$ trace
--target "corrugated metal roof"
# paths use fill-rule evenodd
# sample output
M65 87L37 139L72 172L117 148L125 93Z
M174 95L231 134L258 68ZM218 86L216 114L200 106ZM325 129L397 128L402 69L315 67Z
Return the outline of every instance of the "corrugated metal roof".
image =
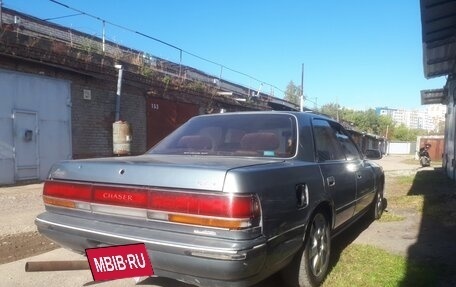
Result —
M428 78L452 74L456 72L455 66L456 58L456 1L452 0L421 0L421 17L422 29L423 51L424 62L423 64L425 77Z

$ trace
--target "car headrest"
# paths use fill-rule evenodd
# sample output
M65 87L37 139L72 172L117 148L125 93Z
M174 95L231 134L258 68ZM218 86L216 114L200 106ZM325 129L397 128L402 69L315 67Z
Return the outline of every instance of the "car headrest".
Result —
M240 144L242 149L247 150L276 150L279 146L279 140L275 133L268 132L260 132L256 133L249 133L244 135L241 140Z
M211 149L212 147L212 142L210 138L206 136L196 135L187 135L189 136L184 136L180 139L178 143L178 147L188 148L193 149Z

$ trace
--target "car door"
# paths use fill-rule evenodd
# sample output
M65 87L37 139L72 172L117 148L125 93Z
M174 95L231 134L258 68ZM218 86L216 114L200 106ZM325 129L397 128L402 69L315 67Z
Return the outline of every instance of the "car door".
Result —
M345 154L340 144L337 139L336 129L332 126L332 122L324 119L312 119L312 127L314 136L316 157L322 174L326 191L329 192L334 203L335 213L335 227L337 227L351 218L355 212L356 200L356 171L351 164L351 161L347 161Z
M360 162L359 168L357 172L357 201L355 209L355 214L361 211L370 205L374 199L375 193L375 183L374 174L373 170L368 162L362 159Z
M335 130L337 139L347 159L348 167L354 171L356 182L356 199L355 214L367 207L373 200L375 190L374 187L374 173L368 161L366 161L349 134L339 125L332 124Z

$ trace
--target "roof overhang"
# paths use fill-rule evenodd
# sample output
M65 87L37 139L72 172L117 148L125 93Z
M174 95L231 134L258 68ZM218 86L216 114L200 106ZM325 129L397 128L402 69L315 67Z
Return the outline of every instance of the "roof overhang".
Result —
M426 78L430 78L448 75L456 73L456 69L455 65L456 59L456 1L452 0L420 0L421 8L422 39L423 43L423 60L424 74Z
M421 93L421 105L440 104L444 104L446 100L447 94L447 90L443 89L434 89L430 90L422 90Z

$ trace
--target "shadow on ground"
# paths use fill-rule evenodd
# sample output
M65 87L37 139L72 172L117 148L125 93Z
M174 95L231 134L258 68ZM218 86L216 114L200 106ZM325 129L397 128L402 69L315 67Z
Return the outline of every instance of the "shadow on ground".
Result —
M456 217L456 186L446 177L441 168L424 169L417 172L407 196L423 197L421 224L417 240L415 244L410 247L408 251L407 270L404 278L400 285L404 287L411 286L411 281L416 282L415 278L422 278L423 286L456 286ZM424 275L422 268L417 268L417 265L426 267Z
M414 244L408 248L406 257L407 261L404 272L404 277L398 286L402 287L415 286L456 286L456 185L446 177L441 168L429 169L429 168L418 170L406 195L406 202L410 202L409 208L417 208L417 216L421 216L418 233ZM358 223L336 237L332 242L332 254L330 271L336 266L345 248L351 244L369 227L372 222L368 217L363 217Z

